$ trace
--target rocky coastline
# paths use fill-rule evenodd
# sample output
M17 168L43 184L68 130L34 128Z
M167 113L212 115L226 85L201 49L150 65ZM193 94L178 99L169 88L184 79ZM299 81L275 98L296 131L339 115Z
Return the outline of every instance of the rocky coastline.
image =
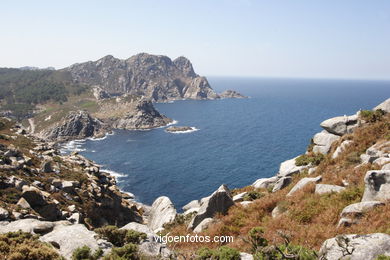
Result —
M98 237L93 230L109 224L118 226L122 230L133 230L147 234L139 245L139 252L150 257L177 258L175 253L153 238L180 219L187 219L186 226L189 232L200 233L217 224L219 220L214 216L228 214L230 207L250 207L259 197L248 191L232 193L224 184L207 197L192 201L183 207L184 213L178 213L170 199L164 196L157 198L150 207L136 202L128 195L118 189L114 178L100 169L97 164L76 153L61 155L53 144L31 135L19 125L7 119L1 119L1 155L0 166L1 170L0 185L4 191L0 211L1 224L0 233L20 230L40 235L40 240L55 245L56 250L67 259L71 258L74 251L83 244L94 250L101 249L106 255L113 248L113 244L106 239ZM281 163L279 171L274 177L257 179L251 186L256 189L267 189L273 193L286 189L297 175L307 172L309 176L301 179L287 192L287 197L305 190L308 185L314 185L316 194L339 193L346 189L348 184L340 185L327 184L320 173L316 171L318 164L314 161L301 161L315 154L327 155L332 151L331 157L338 158L351 145L353 141L343 142L343 138L369 123L370 117L364 117L360 110L356 115L331 118L320 124L325 130L314 136L312 144L305 154ZM384 205L386 200L390 199L387 185L390 181L389 157L390 153L390 144L381 142L373 145L359 156L362 164L372 163L382 165L382 169L368 171L365 177L365 191L361 202L349 205L342 211L338 227L355 225L365 212ZM390 235L378 233L363 236L345 235L355 245L350 257L359 257L364 256L370 259L379 254L390 254L390 249L386 246L390 241ZM339 259L342 249L337 237L326 240L320 250L320 255L329 259ZM78 116L91 123L91 127L77 128L79 132L97 132L101 129L99 123L80 113ZM390 113L390 98L376 108L383 113ZM272 218L277 218L284 214L279 205L272 210ZM251 255L242 252L241 259L252 259ZM70 233L79 239L65 239ZM13 196L3 197L12 192ZM370 250L375 244L375 252ZM339 144L334 148L335 143Z

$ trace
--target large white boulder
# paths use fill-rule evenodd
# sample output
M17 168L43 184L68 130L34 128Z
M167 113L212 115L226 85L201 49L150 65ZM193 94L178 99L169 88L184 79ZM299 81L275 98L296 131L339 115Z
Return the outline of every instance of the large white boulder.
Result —
M390 170L374 170L372 171L368 171L365 176L364 180L365 184L365 190L363 196L362 201L385 201L390 199Z
M40 237L41 241L53 244L59 245L58 252L62 255L67 259L71 259L73 252L78 248L84 246L88 246L92 251L96 251L100 248L104 251L106 251L112 247L112 244L102 239L97 239L97 234L94 232L87 229L84 225L80 224L75 224L73 225L56 225L52 231Z
M321 132L314 135L313 140L314 145L313 150L314 153L318 153L327 154L329 151L333 142L337 141L340 137L340 136L330 133L325 130Z
M252 185L254 188L259 189L267 189L269 187L274 185L278 179L278 177L274 176L275 177L265 178L261 178L255 181Z
M315 183L321 181L322 177L323 176L316 176L318 177L309 178L305 177L298 181L298 182L289 192L286 196L291 196L298 191L302 189L307 185L311 183Z
M139 247L139 251L144 255L153 259L155 258L162 259L170 258L168 257L171 255L171 251L160 241L159 240L157 236L147 225L141 224L135 222L131 222L124 226L119 229L133 230L144 233L148 236L147 237L144 241L141 241Z
M319 259L336 260L345 259L354 260L374 260L377 256L382 255L390 256L390 235L385 234L381 233L372 233L374 234L361 235L357 235L353 234L340 236L328 239L322 244L320 251L320 255Z
M353 115L351 116L340 116L328 119L322 122L320 125L323 128L328 132L339 136L343 135L347 133L351 133L355 127L356 128L358 125L358 115Z
M377 110L380 109L388 113L390 113L390 98L389 98L374 108L373 110Z
M325 184L316 184L315 189L315 194L319 194L320 195L328 193L338 193L343 191L344 189L345 191L345 187L335 185Z
M298 156L292 159L288 160L287 160L281 163L280 166L279 171L277 175L278 177L282 177L289 176L299 173L304 170L308 168L308 166L297 166L296 163L296 159L300 156Z
M151 207L148 219L148 226L151 230L155 231L160 229L163 228L163 225L172 221L175 219L177 213L175 208L173 204L169 198L165 196L161 196L154 201Z
M190 229L195 229L204 219L209 218L213 218L216 213L226 214L229 208L235 204L233 200L229 189L225 185L221 185L214 193L201 203L200 208L198 212L192 220L188 227Z

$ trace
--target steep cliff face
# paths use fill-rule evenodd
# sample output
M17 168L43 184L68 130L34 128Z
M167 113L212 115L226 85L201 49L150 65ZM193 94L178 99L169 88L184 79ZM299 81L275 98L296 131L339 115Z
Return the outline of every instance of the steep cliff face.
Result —
M64 69L70 72L75 82L93 85L100 85L106 91L111 94L122 94L126 93L135 95L144 96L155 101L164 101L180 99L215 99L219 97L211 88L206 78L200 76L195 73L190 61L184 57L180 57L172 61L168 56L153 55L142 53L131 57L125 60L121 60L109 55L98 60L73 65Z
M53 126L41 132L40 136L46 139L59 141L63 141L71 139L79 139L89 137L97 137L103 135L108 128L103 122L97 119L92 117L85 111L73 111L68 114L64 119Z

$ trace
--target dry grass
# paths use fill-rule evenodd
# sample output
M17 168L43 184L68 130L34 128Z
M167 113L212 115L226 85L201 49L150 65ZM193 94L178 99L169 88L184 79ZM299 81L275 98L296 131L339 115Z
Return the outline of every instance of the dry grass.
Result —
M359 156L371 146L377 142L387 140L390 135L390 115L386 115L381 121L374 122L359 128L354 133L342 137L332 148L331 152L322 160L314 174L310 176L322 175L322 183L342 186L345 182L350 183L344 192L321 195L314 194L314 184L308 185L290 197L286 197L287 192L301 179L307 176L307 172L294 177L293 183L283 190L273 193L268 193L263 197L247 207L237 206L232 207L226 216L217 216L217 222L201 235L218 236L227 235L235 238L233 243L227 245L245 252L250 250L250 245L245 241L248 233L253 227L262 226L265 232L264 236L270 243L277 244L284 242L277 232L282 231L290 235L292 243L313 249L318 250L324 240L345 233L356 233L360 234L378 232L384 232L390 234L390 203L366 214L359 223L350 227L336 228L343 208L350 204L360 202L364 189L364 175L369 170L378 169L378 165L359 165L360 161ZM206 244L183 243L175 245L176 249L187 255L204 246L212 248L222 246L214 243ZM345 140L352 140L353 144L348 147L337 159L331 159L331 155L340 143ZM189 233L184 225L178 225L171 230L171 234L179 234L184 235ZM271 218L271 212L278 205L285 211L282 215L276 218ZM234 190L234 194L245 191L254 190L250 187Z

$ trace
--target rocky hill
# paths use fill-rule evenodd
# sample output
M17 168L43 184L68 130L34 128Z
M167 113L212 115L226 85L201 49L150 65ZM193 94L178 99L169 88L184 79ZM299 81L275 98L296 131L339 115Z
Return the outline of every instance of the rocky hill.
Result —
M144 96L154 101L165 102L163 101L182 99L215 99L219 97L211 88L206 78L200 76L195 73L190 61L184 57L180 57L172 61L169 57L144 53L140 53L125 60L121 60L109 55L102 58L96 61L92 61L76 64L63 69L70 72L75 82L90 85L97 85L109 93L117 95L126 93L140 96Z

